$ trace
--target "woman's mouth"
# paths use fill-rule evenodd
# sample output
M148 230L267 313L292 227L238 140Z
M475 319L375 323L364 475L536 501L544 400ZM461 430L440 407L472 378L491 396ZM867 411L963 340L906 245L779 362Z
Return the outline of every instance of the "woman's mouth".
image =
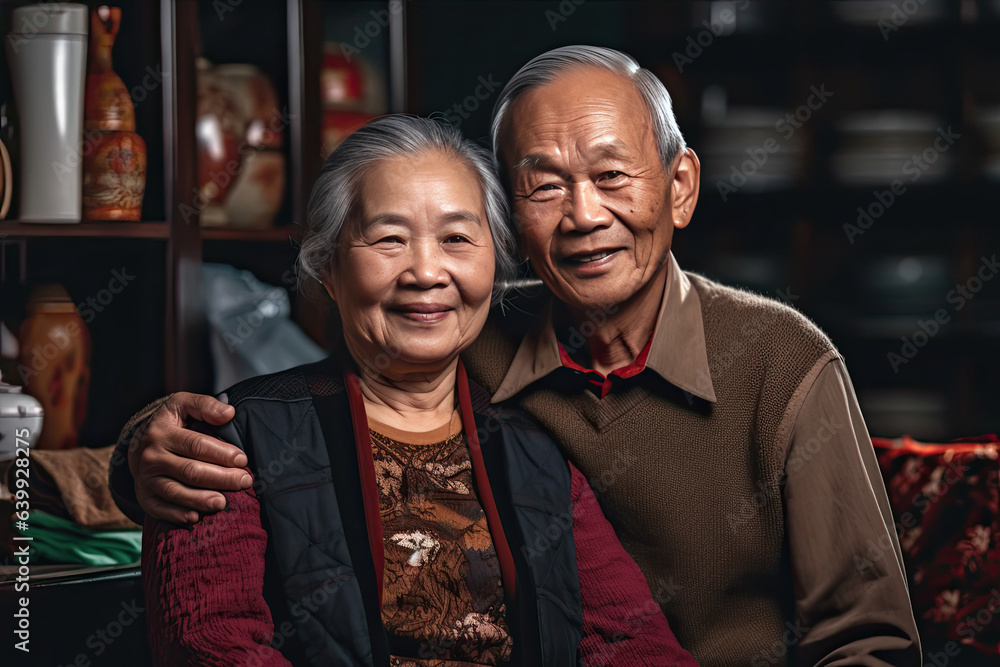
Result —
M444 319L453 309L452 307L444 304L428 303L412 303L410 304L405 304L392 308L392 310L407 319L414 322L421 323L434 323Z

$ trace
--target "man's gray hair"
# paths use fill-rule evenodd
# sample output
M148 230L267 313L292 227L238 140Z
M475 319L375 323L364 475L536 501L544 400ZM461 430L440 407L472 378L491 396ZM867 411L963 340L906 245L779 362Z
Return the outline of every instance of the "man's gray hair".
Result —
M515 274L516 239L508 222L509 210L508 200L497 175L495 159L487 150L466 139L453 126L432 119L400 114L379 117L350 134L330 155L321 168L311 193L307 210L308 223L297 259L297 271L300 289L307 293L313 293L325 270L336 261L338 243L345 224L356 209L361 179L383 160L417 155L429 151L440 151L468 164L477 175L489 229L494 242L496 265L494 284L494 301L501 298Z
M623 76L634 84L651 117L653 130L661 160L665 168L669 168L676 155L686 147L683 137L677 125L669 93L660 80L650 71L640 67L634 59L626 54L609 48L581 45L558 47L532 59L517 72L502 90L494 108L491 130L491 138L494 151L499 160L501 153L501 140L507 128L507 116L512 105L522 94L532 89L549 84L560 74L568 70L580 67L599 67Z

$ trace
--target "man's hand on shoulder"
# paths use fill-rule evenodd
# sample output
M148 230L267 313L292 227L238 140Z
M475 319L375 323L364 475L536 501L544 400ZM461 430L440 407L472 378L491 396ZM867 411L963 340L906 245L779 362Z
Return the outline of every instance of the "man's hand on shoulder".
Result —
M234 408L210 396L180 392L170 396L133 435L128 450L129 467L135 480L136 497L143 510L151 517L181 524L198 522L199 512L213 512L225 508L225 499L221 491L237 491L249 487L253 481L243 468L247 465L246 454L236 446L187 428L190 418L218 426L229 422L235 415Z

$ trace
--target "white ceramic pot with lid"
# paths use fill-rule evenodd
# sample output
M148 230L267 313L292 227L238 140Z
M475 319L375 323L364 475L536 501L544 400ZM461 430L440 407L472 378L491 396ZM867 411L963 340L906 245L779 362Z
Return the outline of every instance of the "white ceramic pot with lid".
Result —
M5 461L16 457L19 449L33 446L41 432L43 420L43 410L41 404L33 397L23 392L22 387L8 384L0 378L0 461Z

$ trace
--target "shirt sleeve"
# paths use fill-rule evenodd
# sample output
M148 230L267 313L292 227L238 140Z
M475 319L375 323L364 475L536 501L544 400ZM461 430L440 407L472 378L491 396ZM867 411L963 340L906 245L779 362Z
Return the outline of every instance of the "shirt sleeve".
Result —
M685 667L696 666L697 662L676 640L640 569L623 548L610 524L605 518L592 490L583 474L570 463L572 478L573 528L583 607L583 637L580 644L580 652L586 666L658 666Z
M130 519L137 524L142 525L145 518L145 514L138 502L135 493L134 478L128 464L128 451L135 436L157 410L170 396L164 396L151 403L133 415L123 429L116 444L109 466L109 486L112 498L120 510Z
M274 630L271 614L263 596L263 586L267 535L261 526L259 502L252 488L244 491L226 493L227 510L209 515L190 527L181 527L147 517L143 527L142 573L147 605L147 621L151 651L158 665L291 665L280 652L270 646Z
M837 667L851 665L903 667L921 665L920 646L892 515L874 451L844 364L839 357L827 361L808 390L794 423L786 466L785 505L789 546L795 586L797 635L800 639L795 664Z

